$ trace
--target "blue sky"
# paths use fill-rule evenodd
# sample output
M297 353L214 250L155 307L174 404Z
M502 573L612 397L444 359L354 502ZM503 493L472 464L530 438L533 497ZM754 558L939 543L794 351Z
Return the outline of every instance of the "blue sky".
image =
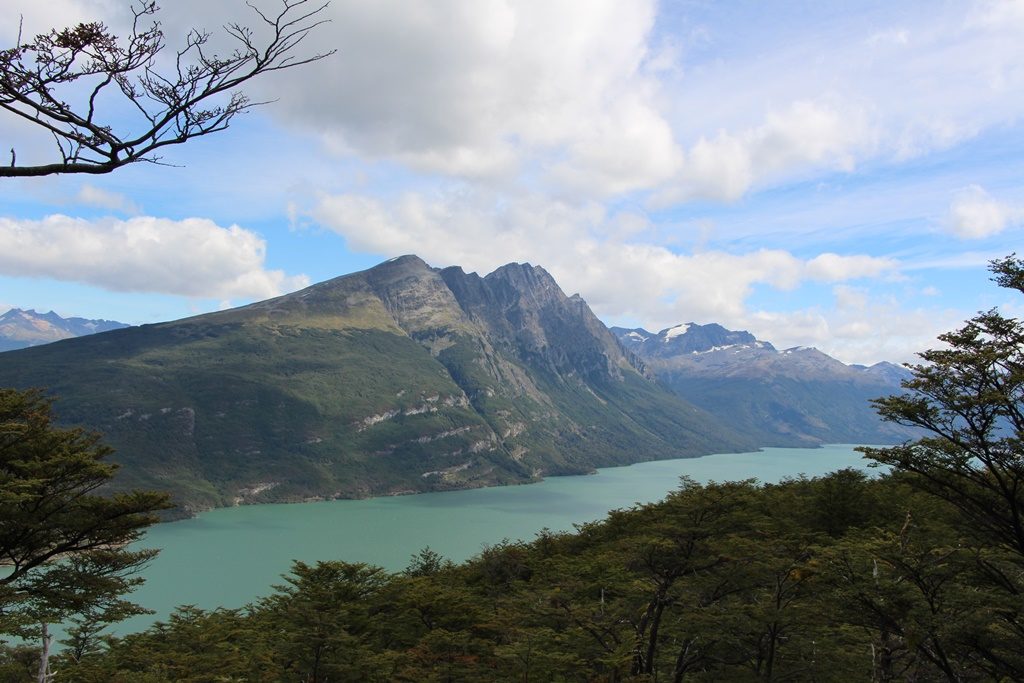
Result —
M998 305L1019 316L1021 303L989 283L986 262L1020 249L1024 212L1024 1L930 2L706 2L333 0L326 11L333 20L310 36L306 50L339 50L327 60L252 82L252 98L277 100L239 117L228 131L166 151L166 167L140 164L100 177L66 176L0 181L0 304L143 324L255 301L366 267L401 253L417 253L434 266L458 265L483 273L511 260L546 266L569 294L579 292L606 323L658 329L680 322L717 322L783 346L814 345L847 362L904 361L978 310ZM96 18L123 32L127 3L110 0L13 1L0 20L0 38L13 44L20 13L27 34ZM192 26L210 29L254 17L241 1L175 0L159 14L170 47ZM20 160L49 161L49 141L0 113L0 149L17 147Z

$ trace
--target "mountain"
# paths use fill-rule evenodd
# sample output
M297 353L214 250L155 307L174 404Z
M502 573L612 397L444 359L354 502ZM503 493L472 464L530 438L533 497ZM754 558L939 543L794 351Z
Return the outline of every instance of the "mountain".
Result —
M76 317L64 318L52 311L48 313L39 313L34 310L25 310L13 308L0 316L0 352L48 343L59 340L128 327L128 325L119 322L107 320L92 320Z
M900 381L911 375L906 369L885 361L869 367L844 364L814 348L798 347L780 350L744 331L731 331L717 324L700 325L689 322L654 333L641 329L611 328L618 339L658 379L677 394L765 446L810 446L826 443L892 443L916 437L914 430L880 420L868 401L900 391Z
M434 269L415 256L406 256L287 295L243 307L165 323L128 328L0 355L0 386L44 386L61 398L55 408L64 421L102 431L116 451L120 485L171 490L187 511L228 504L391 494L534 481L546 475L584 473L601 466L754 448L758 445L647 378L579 296L567 297L544 269L526 264L509 264L484 277L456 268Z

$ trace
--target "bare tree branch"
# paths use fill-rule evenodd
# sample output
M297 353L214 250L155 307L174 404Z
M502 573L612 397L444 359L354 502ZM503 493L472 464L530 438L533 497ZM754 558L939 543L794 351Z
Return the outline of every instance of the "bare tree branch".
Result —
M223 27L237 47L225 57L209 52L210 33L194 29L186 35L183 47L175 52L170 71L159 72L155 60L166 44L159 22L153 19L159 9L153 0L134 6L131 34L122 42L101 22L86 23L36 36L32 41L23 44L19 27L18 46L0 51L0 109L49 132L55 141L60 161L38 165L17 165L16 151L12 146L10 166L0 167L0 177L38 176L65 173L102 174L135 162L161 163L154 151L227 129L236 115L266 101L253 101L238 89L257 75L312 63L332 55L335 50L298 57L294 52L313 30L330 21L321 17L328 4L301 0L280 0L281 8L275 15L246 2L270 36L259 43L253 30L236 22ZM118 92L138 114L135 128L115 129L102 107ZM86 92L85 101L77 107L67 102L76 93Z

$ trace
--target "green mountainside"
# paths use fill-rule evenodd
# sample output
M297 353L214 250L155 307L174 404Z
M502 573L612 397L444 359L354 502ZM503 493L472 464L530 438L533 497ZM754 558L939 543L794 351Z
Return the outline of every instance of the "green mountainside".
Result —
M649 380L630 362L615 339L578 296L566 297L543 268L512 263L483 278L454 267L437 271L415 256L406 256L284 296L238 308L171 322L124 329L0 354L0 386L42 387L60 399L55 408L63 422L103 431L122 465L117 485L171 490L184 512L232 504L392 494L534 481L546 475L590 472L595 467L752 448L758 445Z

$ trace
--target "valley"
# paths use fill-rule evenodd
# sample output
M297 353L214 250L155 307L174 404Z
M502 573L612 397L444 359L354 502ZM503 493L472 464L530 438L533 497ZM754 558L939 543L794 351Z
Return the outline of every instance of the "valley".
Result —
M817 446L825 442L888 443L906 438L910 431L881 424L867 400L896 391L900 370L854 369L811 349L777 352L770 344L716 325L682 326L654 335L645 331L608 330L579 295L567 296L543 267L510 263L483 277L456 267L436 269L410 254L270 300L175 321L115 330L0 354L0 386L45 388L59 399L54 409L63 423L103 432L121 468L114 488L169 490L178 506L167 518L187 517L206 509L242 504L360 498L533 482L548 476L590 473L595 469L644 461L753 450L762 446Z

